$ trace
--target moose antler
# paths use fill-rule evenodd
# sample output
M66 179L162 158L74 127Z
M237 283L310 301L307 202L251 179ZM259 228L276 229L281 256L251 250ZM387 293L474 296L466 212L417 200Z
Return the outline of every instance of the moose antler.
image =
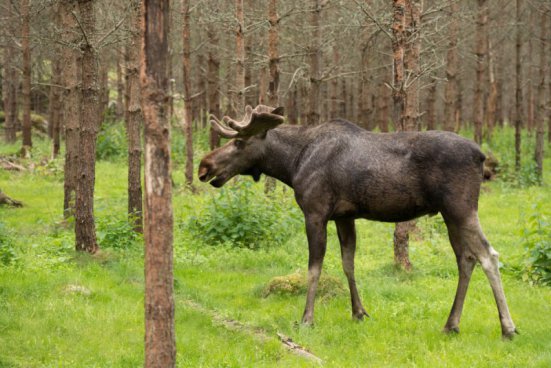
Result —
M282 107L275 108L263 105L257 105L254 109L248 105L246 107L245 115L241 121L237 121L225 115L221 122L216 116L212 115L210 121L216 131L221 135L226 138L248 137L265 132L284 122L283 111Z

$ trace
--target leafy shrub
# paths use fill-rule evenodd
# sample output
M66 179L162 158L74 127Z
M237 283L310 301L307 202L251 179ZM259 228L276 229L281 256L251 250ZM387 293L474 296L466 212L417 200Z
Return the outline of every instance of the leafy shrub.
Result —
M97 138L96 151L96 158L99 160L111 160L126 157L127 153L127 141L125 129L122 123L103 123Z
M524 279L532 283L541 284L551 286L551 223L547 214L543 213L541 203L537 203L532 206L533 211L525 220L525 226L522 231L522 235L524 240L524 245L529 255L524 275Z
M134 231L132 223L126 218L117 218L108 216L106 217L101 217L97 219L97 236L98 244L103 248L130 249L141 239L142 235Z
M271 198L261 193L259 186L255 188L253 183L247 180L243 180L234 185L222 188L218 195L208 202L198 215L190 218L186 225L189 227L190 231L206 244L216 245L221 244L230 244L240 247L255 249L271 244L279 245L285 242L301 224L301 215L299 210L295 207L290 206L289 202L281 198Z
M0 222L0 265L8 266L14 264L17 260L17 255L13 247L13 241L11 237L4 224Z

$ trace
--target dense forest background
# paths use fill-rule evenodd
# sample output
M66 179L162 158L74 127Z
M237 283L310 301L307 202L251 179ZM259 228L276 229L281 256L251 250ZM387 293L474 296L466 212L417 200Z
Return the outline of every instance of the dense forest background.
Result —
M551 4L545 0L422 1L418 0L267 0L203 1L0 0L0 135L0 367L59 366L137 366L146 361L146 366L317 366L320 362L338 366L439 365L462 366L547 366L551 360L551 340L546 316L551 312L550 148L551 140ZM491 243L500 251L503 280L513 317L523 335L507 346L498 339L496 311L485 278L474 275L460 337L439 334L456 286L456 270L444 223L440 218L423 219L411 226L365 223L358 225L358 250L357 272L360 292L376 315L369 323L356 325L345 319L348 302L338 252L328 254L320 287L319 324L311 330L296 326L305 293L306 243L301 214L288 188L267 179L253 185L248 179L235 180L219 192L197 181L196 169L202 155L225 143L209 125L210 116L241 118L247 105L283 106L288 124L315 125L339 117L376 132L441 129L455 132L479 143L487 157L480 206L481 221ZM154 315L157 306L163 310L165 320ZM152 182L170 189L160 194ZM329 238L336 238L335 229L329 228ZM150 341L167 341L164 347Z

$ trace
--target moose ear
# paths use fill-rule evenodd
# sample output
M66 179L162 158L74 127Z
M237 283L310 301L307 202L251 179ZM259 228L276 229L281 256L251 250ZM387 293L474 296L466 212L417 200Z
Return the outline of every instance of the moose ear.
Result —
M271 113L276 115L283 116L284 116L284 107L282 106L275 108Z

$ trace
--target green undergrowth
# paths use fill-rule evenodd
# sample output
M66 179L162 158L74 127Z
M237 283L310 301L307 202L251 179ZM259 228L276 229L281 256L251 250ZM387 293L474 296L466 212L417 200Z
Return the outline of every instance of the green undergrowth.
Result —
M479 216L486 236L500 254L503 282L512 316L521 334L512 341L501 340L498 314L489 284L480 267L476 267L467 296L459 336L440 333L451 307L457 283L455 260L441 216L419 218L409 246L414 270L407 274L395 268L392 261L392 224L357 221L358 245L356 260L356 278L363 303L371 317L360 323L353 321L335 226L328 226L328 247L323 272L339 291L317 299L315 326L307 328L299 324L305 301L303 278L308 262L306 237L292 191L279 184L270 198L265 197L263 181L254 184L248 177L228 184L223 192L197 182L194 195L183 186L183 158L174 158L174 266L178 367L318 367L316 362L287 350L279 341L278 334L286 335L321 359L326 367L547 367L551 365L551 288L542 284L530 261L543 251L548 232L551 174L551 161L547 153L544 186L519 185L505 178L482 185ZM100 252L93 256L75 253L71 223L62 219L63 182L62 159L49 161L49 144L37 139L32 160L19 163L33 168L25 172L0 171L0 189L24 203L24 208L0 208L0 367L134 367L143 365L143 237L133 234L126 218L126 167L123 158L112 156L97 162L95 205ZM254 236L238 245L234 239L214 241L192 226L232 217L242 206L248 217L231 220L240 223L253 217L268 216L266 220L246 224ZM173 131L177 155L184 154L182 137ZM15 155L18 145L2 145L0 155ZM211 219L216 206L226 206L223 219ZM206 151L204 132L196 146ZM256 234L256 226L272 227Z

